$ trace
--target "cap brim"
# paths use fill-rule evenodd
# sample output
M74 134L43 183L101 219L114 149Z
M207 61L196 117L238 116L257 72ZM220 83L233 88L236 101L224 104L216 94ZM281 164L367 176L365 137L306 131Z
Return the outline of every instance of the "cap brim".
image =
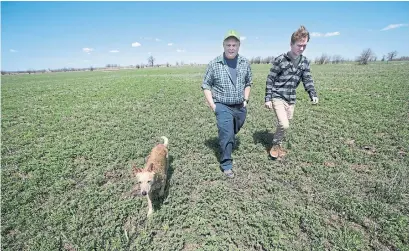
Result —
M231 35L227 36L223 39L225 40L232 37L236 38L239 42L240 40L240 38L234 35Z

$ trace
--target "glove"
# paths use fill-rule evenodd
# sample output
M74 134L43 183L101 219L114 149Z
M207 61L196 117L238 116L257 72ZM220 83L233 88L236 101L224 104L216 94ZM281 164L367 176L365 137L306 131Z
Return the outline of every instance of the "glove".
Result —
M312 97L312 104L318 104L319 100L318 97Z

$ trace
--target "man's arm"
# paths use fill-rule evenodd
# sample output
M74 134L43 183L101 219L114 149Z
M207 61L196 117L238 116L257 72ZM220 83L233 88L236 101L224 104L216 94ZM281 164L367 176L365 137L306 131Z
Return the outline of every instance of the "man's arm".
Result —
M246 88L245 86L244 93L244 98L245 100L249 100L250 93L251 89L251 86L247 86Z
M245 82L244 97L245 100L249 100L250 93L251 89L251 85L253 84L252 76L252 72L250 64L248 62L247 72L246 79L245 77ZM247 106L247 102L246 101L244 106Z
M313 103L318 103L318 98L315 90L314 83L310 70L310 66L308 62L306 62L306 68L303 72L302 77L304 88L308 93L311 101L313 101Z
M280 72L280 60L276 57L271 68L269 73L267 77L265 93L265 102L268 102L272 100L272 92L274 81L275 83L276 78Z
M209 107L214 111L215 111L215 106L212 95L211 91L207 89L204 89L204 93L206 101Z
M206 71L203 82L201 87L204 92L205 98L208 105L213 111L215 110L215 106L212 95L211 90L212 87L214 83L213 72L211 65L209 64L206 70Z

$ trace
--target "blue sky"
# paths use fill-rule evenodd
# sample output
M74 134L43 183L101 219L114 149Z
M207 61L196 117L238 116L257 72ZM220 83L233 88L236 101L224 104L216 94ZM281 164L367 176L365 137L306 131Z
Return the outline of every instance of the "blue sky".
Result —
M353 59L367 48L371 48L379 58L393 50L398 51L398 56L409 56L409 2L231 2L88 2L2 2L1 4L1 70L8 70L47 69L47 68L103 66L107 64L134 65L147 62L148 55L153 55L157 63L193 62L200 63L207 63L222 52L222 37L228 29L236 29L243 38L239 54L248 58L274 56L289 50L290 36L301 24L306 26L312 36L304 55L312 59L324 53L331 55L338 54L346 58Z

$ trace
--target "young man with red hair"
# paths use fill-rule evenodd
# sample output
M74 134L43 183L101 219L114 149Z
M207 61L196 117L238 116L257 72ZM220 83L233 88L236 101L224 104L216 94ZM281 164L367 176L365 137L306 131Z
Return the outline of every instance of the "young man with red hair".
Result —
M269 109L273 109L277 118L277 128L272 143L273 145L270 151L270 157L274 159L285 156L286 152L282 146L282 142L284 137L285 132L289 127L289 122L293 117L296 100L296 89L302 80L304 88L308 93L313 104L318 104L318 98L314 86L314 82L311 75L309 62L306 57L302 54L305 50L310 38L309 33L303 25L291 35L290 51L279 56L275 59L267 77L265 96L265 106Z

